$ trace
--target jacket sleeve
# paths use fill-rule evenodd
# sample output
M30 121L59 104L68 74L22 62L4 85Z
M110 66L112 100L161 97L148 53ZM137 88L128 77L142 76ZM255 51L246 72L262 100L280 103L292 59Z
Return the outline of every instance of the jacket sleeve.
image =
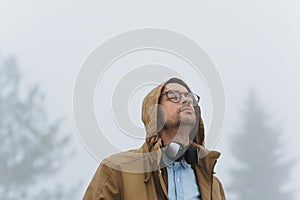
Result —
M119 186L118 181L118 171L113 169L109 166L108 162L104 161L103 161L98 168L93 177L84 195L83 200L116 200L121 199L120 196ZM120 176L119 179L121 178Z

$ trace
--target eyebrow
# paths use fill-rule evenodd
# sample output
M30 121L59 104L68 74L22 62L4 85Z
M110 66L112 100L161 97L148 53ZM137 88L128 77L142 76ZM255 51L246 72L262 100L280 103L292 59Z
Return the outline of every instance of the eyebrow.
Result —
M171 91L175 91L181 93L191 93L188 91L183 92L178 90L170 89L171 90L167 90L163 92L161 93L163 93Z

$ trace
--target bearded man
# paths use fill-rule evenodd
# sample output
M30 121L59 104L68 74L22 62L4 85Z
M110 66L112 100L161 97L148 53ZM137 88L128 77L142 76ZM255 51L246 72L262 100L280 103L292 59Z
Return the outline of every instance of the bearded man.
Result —
M189 87L181 80L177 78L171 78L150 91L144 99L142 109L142 118L147 134L146 140L141 148L117 154L103 160L90 183L84 196L83 200L117 200L142 200L181 200L185 199L192 200L196 199L207 200L225 200L225 195L222 185L218 179L214 174L214 167L218 158L221 154L216 151L210 151L204 148L204 128L199 103L200 97L191 91Z

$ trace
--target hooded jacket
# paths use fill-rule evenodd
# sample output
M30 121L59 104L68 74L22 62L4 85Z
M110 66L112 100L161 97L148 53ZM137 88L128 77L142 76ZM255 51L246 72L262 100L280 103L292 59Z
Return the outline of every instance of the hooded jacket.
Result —
M162 142L158 134L159 127L157 118L159 106L159 99L164 83L151 90L144 99L142 107L142 118L147 134L146 142L138 149L120 153L109 157L103 160L94 175L87 189L83 198L85 200L168 200L168 185L167 172L165 167L161 165L161 152ZM225 200L225 195L221 183L214 174L214 167L220 154L218 151L209 151L204 148L204 128L199 105L194 107L195 111L199 123L197 127L197 131L193 141L192 145L198 148L198 163L193 166L201 196L201 200Z

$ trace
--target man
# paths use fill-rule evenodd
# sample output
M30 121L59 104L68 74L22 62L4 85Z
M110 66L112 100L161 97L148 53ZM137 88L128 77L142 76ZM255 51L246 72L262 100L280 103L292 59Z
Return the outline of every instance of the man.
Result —
M102 161L84 195L84 200L116 199L129 200L152 200L161 199L180 200L184 199L219 200L225 200L225 195L221 183L214 175L214 167L217 159L221 153L214 151L209 151L204 148L204 128L199 105L199 98L196 94L192 93L188 86L181 80L177 78L172 78L150 91L143 101L142 112L142 119L146 129L147 137L145 142L140 149L138 149L114 155Z

